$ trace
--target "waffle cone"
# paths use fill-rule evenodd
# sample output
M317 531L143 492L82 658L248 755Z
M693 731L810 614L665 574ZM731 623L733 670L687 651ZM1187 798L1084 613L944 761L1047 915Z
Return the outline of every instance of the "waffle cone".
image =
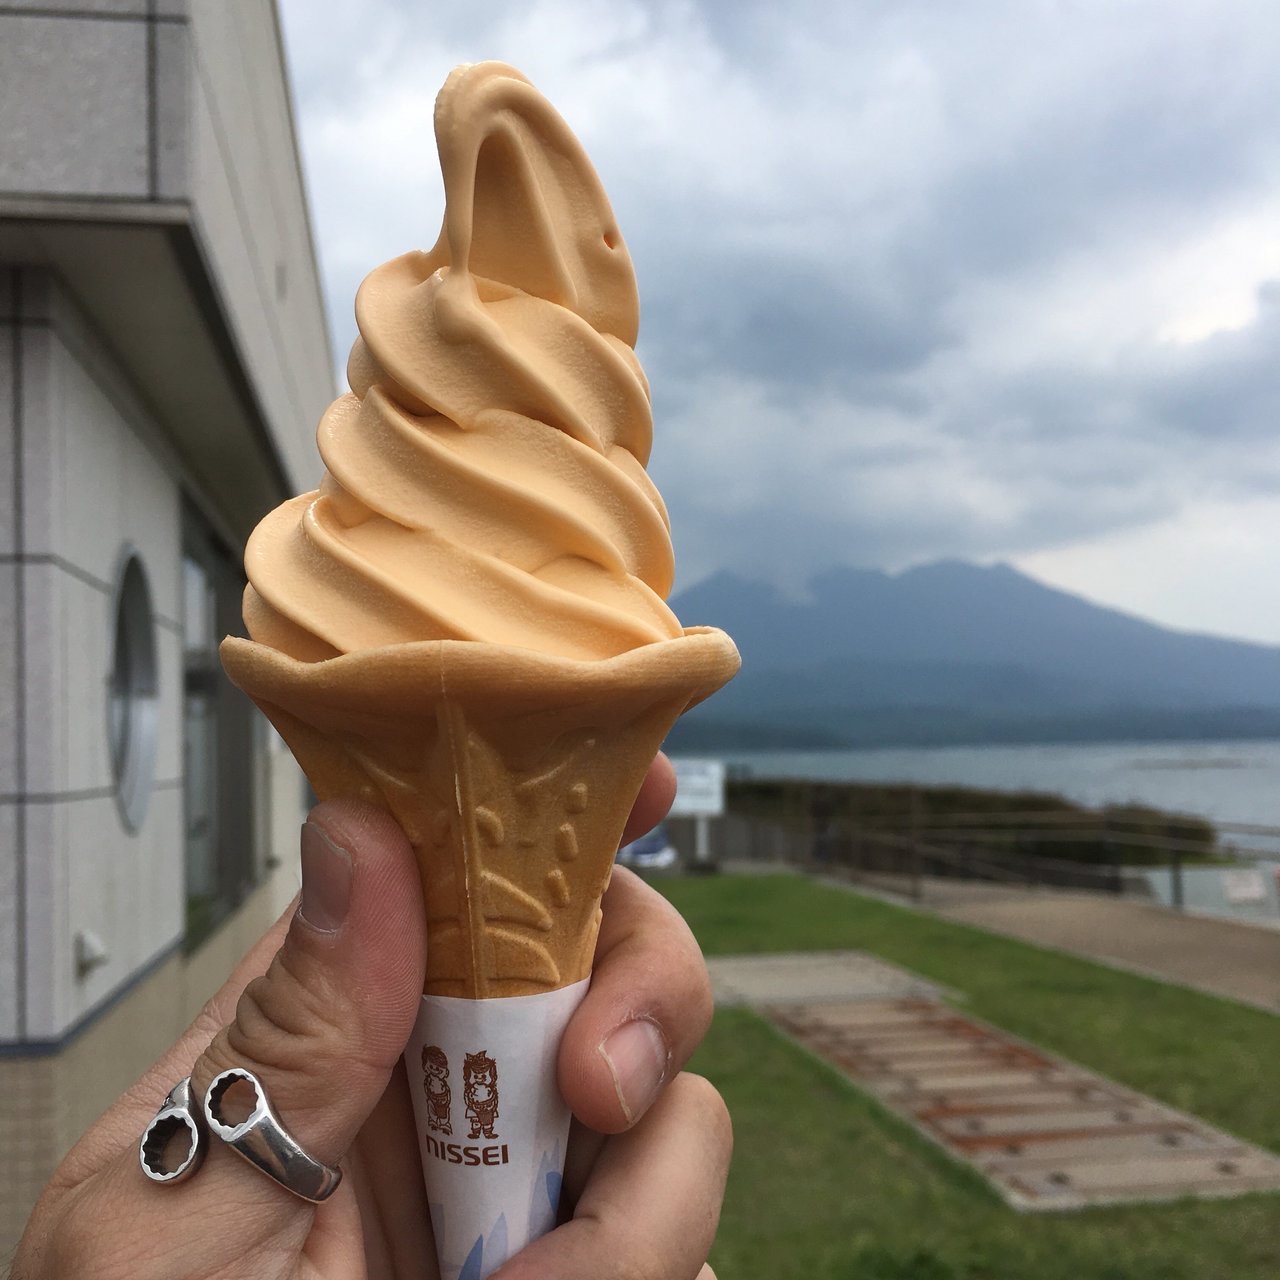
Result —
M220 650L229 678L252 698L285 739L320 799L354 794L388 811L405 830L419 862L429 933L425 994L477 999L532 994L558 989L585 978L590 972L604 891L627 816L654 755L677 716L724 684L737 671L739 657L730 637L715 629L691 629L679 638L647 645L606 660L579 661L478 642L441 641L401 644L305 664L267 646L231 636Z

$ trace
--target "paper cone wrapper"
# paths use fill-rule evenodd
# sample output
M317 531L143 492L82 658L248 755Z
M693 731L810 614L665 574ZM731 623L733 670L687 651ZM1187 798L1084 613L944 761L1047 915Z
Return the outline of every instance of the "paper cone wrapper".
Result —
M419 862L428 927L428 961L422 1014L406 1062L428 1105L422 1049L439 1041L433 1020L452 1004L498 1001L486 1015L495 1026L516 997L546 1009L555 1045L590 973L604 890L628 814L653 757L677 717L730 679L740 665L737 650L724 632L701 628L603 660L571 660L480 642L440 641L394 645L307 664L245 639L227 638L220 652L230 679L255 701L287 742L320 799L356 795L392 813L405 832ZM497 1238L481 1263L469 1249L451 1274L479 1280L524 1243L534 1187L522 1191L519 1204L503 1203L504 1190L489 1197L474 1172L503 1166L483 1163L487 1138L455 1145L479 1147L478 1164L441 1162L427 1140L432 1132L420 1118L419 1137L426 1172L455 1171L457 1192L432 1203L450 1241L490 1239L500 1219L508 1236L501 1250ZM489 1045L477 1043L447 1056L451 1098L462 1092L465 1054L489 1055ZM501 1094L515 1107L517 1057L502 1068ZM555 1124L567 1132L568 1116L557 1096ZM537 1073L555 1078L553 1051ZM540 1036L526 1027L520 1034L531 1045ZM528 1096L547 1096L541 1085Z

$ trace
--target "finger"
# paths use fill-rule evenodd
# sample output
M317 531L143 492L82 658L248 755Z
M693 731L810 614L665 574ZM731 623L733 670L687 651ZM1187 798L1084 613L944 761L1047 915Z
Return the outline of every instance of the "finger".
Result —
M434 1266L435 1250L416 1134L417 1129L404 1060L400 1057L388 1088L342 1164L356 1191L359 1202L366 1270L354 1274L375 1277L412 1277L423 1280L436 1276Z
M666 755L660 752L651 765L626 824L621 841L624 844L648 831L665 817L675 797L676 785L675 771Z
M192 1066L193 1095L201 1099L211 1077L226 1066L242 1066L258 1075L285 1123L305 1149L327 1164L339 1163L363 1117L376 1106L416 1017L425 962L425 926L417 870L406 840L391 818L355 801L329 802L315 809L303 835L303 890L299 908L267 934L205 1010L206 1021L225 1013L231 1021L211 1037L196 1024L164 1063L173 1073L148 1100L136 1089L80 1145L98 1156L96 1169L77 1171L69 1156L42 1199L46 1229L30 1248L57 1256L48 1274L88 1275L81 1258L109 1252L114 1265L98 1275L190 1274L194 1257L202 1274L239 1274L245 1258L253 1257L253 1274L260 1277L295 1276L304 1246L318 1274L357 1274L361 1235L350 1178L317 1210L276 1185L215 1139L200 1175L183 1184L161 1187L147 1181L138 1168L138 1139L166 1090ZM146 1116L124 1133L123 1117L142 1106ZM109 1158L101 1158L114 1122L118 1143Z
M591 986L562 1037L558 1061L558 1077L562 1093L574 1114L588 1127L602 1133L616 1133L633 1125L687 1060L708 1028L713 1010L710 982L700 950L684 920L665 899L626 868L616 868L604 902Z
M338 1165L381 1096L411 1031L418 1007L425 964L425 924L417 869L406 839L389 816L351 800L319 805L302 831L302 897L278 952L263 976L251 979L238 1000L233 1017L195 1061L191 1074L193 1095L202 1099L213 1077L227 1068L240 1067L258 1076L277 1113L303 1148L325 1164ZM208 1190L211 1177L223 1178L221 1193L288 1216L302 1204L216 1141L199 1180Z
M249 981L264 974L282 944L297 904L297 899L247 953L218 992L212 996L176 1043L131 1086L72 1148L59 1168L70 1184L83 1181L116 1159L121 1149L134 1145L174 1083L190 1075L194 1062L216 1033L233 1018L237 1001Z
M700 1277L716 1231L732 1147L732 1133L726 1107L712 1086L700 1077L683 1073L675 1079L639 1126L607 1141L579 1198L572 1220L528 1246L495 1274L495 1280L526 1280L553 1275L560 1280L610 1280L610 1276L635 1280L691 1280Z

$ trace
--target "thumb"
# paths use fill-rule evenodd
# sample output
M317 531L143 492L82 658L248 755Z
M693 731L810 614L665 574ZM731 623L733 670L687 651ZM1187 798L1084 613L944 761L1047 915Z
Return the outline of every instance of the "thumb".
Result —
M195 1063L191 1073L192 1095L202 1101L213 1077L232 1067L257 1075L276 1113L300 1146L325 1164L338 1166L385 1089L411 1032L418 1008L425 965L425 925L418 871L406 838L389 816L353 801L330 801L315 808L303 828L301 847L303 879L301 898L282 945L265 974L246 985L231 1022L219 1031ZM214 1139L206 1168L192 1187L215 1176L225 1180L224 1192L268 1217L310 1209Z

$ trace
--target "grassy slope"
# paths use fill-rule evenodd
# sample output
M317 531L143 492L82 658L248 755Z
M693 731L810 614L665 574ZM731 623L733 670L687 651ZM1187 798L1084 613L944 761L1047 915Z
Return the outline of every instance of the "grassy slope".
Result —
M1280 1198L1273 1196L1032 1216L1006 1209L974 1174L953 1163L829 1069L786 1041L750 1012L722 1011L694 1065L721 1088L734 1114L738 1148L715 1261L723 1277L807 1276L875 1280L1023 1280L1032 1276L1052 1280L1179 1280L1280 1276ZM857 947L885 957L967 994L964 1007L981 1017L1263 1145L1280 1150L1280 1098L1270 1085L1280 1053L1280 1018L791 877L734 878L663 882L662 888L688 917L707 954Z

